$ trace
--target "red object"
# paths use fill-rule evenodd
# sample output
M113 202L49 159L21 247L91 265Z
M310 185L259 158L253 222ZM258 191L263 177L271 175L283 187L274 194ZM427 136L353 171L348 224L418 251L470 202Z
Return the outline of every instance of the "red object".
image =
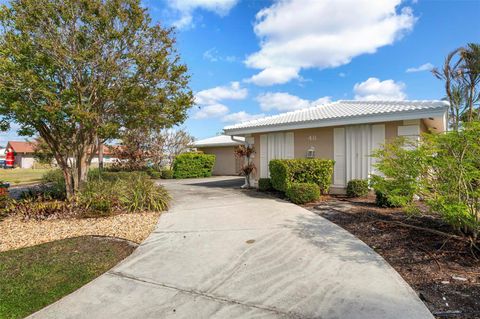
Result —
M10 148L9 148L6 153L6 159L5 164L6 168L13 168L14 166L14 159L15 161L14 151Z

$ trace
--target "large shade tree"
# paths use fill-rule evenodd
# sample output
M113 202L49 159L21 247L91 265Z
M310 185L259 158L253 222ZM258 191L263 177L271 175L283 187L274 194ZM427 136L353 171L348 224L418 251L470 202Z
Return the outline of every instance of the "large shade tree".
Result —
M88 168L99 144L109 139L118 137L120 131L137 127L169 127L185 120L188 108L193 104L192 93L188 86L189 78L186 65L182 64L175 48L174 31L153 23L139 0L12 0L8 6L1 6L0 13L0 125L3 130L8 129L8 124L14 122L20 125L20 135L39 135L50 149L64 174L68 194L72 195L81 188L86 178Z

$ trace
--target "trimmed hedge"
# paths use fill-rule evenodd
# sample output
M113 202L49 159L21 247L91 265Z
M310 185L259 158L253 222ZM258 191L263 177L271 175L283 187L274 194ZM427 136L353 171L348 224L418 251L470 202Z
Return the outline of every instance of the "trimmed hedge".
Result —
M360 179L353 179L348 182L347 186L346 193L348 197L362 197L367 195L369 190L368 186L368 180Z
M215 161L215 155L211 154L193 153L186 153L176 156L173 167L173 177L177 179L185 178L189 178L208 177L212 175L212 172Z
M258 181L258 189L261 191L268 191L272 189L272 186L270 178L260 178Z
M334 161L325 159L281 159L277 160L270 160L269 167L272 186L277 190L285 192L291 183L312 183L318 185L322 194L328 193L332 180Z
M320 189L318 185L313 183L291 183L288 187L286 191L286 195L289 200L296 204L303 204L317 200L320 196Z

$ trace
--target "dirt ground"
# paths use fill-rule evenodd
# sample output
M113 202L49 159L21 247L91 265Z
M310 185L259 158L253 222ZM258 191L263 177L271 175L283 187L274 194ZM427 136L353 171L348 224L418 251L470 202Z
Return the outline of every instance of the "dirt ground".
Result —
M411 216L405 214L399 209L385 209L374 206L374 197L354 200L338 197L327 197L318 202L304 206L305 207L337 224L358 237L386 259L389 264L396 269L418 294L433 314L438 318L480 318L480 258L480 252L476 257L472 251L470 243L460 237L451 237L435 232L435 230L449 234L456 233L437 216L426 214ZM420 228L426 228L434 230L431 232Z

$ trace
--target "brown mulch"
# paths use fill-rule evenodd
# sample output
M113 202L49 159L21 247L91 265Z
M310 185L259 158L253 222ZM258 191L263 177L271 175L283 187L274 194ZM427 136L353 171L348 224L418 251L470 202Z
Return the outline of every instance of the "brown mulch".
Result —
M23 222L19 216L13 216L0 219L0 251L3 251L25 247L32 246L43 243L62 239L89 235L119 237L137 243L141 243L154 229L159 217L161 213L155 212L148 212L144 213L128 213L99 218L87 218L79 219L75 218L46 220L40 221L31 220Z
M425 214L410 216L398 209L379 208L374 205L374 198L370 198L351 200L344 198L333 199L307 205L306 208L312 210L345 229L359 238L381 255L411 286L417 293L432 313L438 318L480 318L480 259L478 251L476 258L472 251L470 243L460 237L451 237L421 229L425 228L450 234L456 233L437 216ZM412 228L402 225L402 223L416 227Z

